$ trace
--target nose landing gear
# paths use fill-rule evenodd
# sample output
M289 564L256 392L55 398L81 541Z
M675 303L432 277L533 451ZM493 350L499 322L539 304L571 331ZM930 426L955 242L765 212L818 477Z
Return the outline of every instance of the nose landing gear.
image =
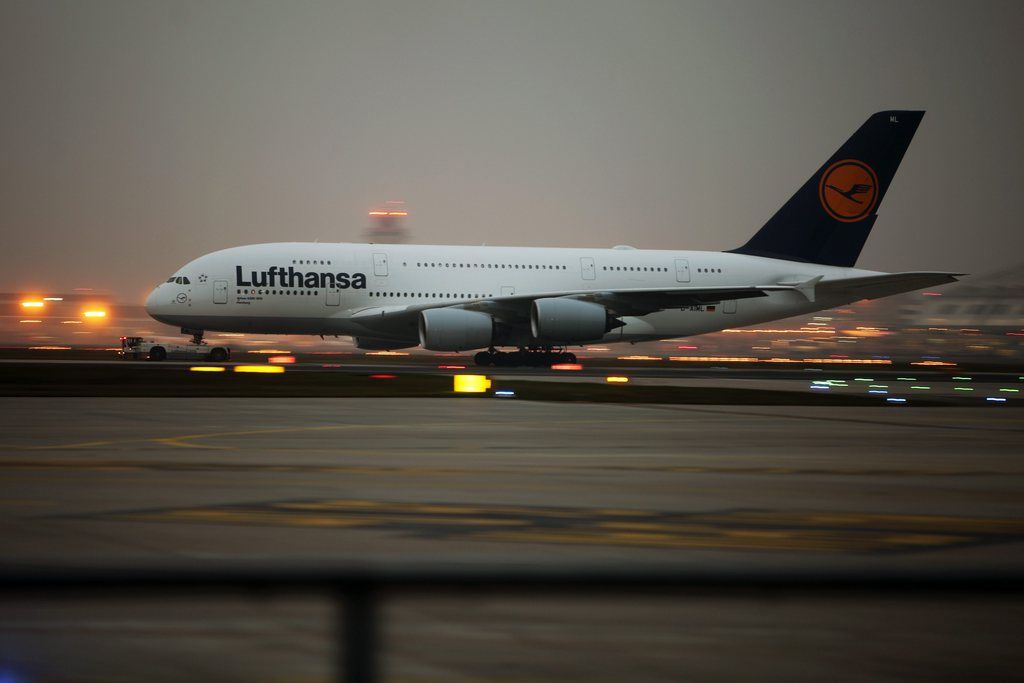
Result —
M514 367L521 366L544 367L560 363L573 363L577 361L575 354L551 347L531 347L521 348L515 352L500 352L493 348L475 354L474 361L476 365L481 366Z
M181 328L181 333L186 334L190 334L192 337L191 343L197 345L201 345L203 342L204 330L196 330L185 328Z

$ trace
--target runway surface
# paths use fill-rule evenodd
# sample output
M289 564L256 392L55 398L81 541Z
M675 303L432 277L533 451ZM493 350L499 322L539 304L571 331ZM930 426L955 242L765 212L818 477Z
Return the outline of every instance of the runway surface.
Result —
M6 567L147 567L260 566L318 567L557 566L811 572L893 570L930 574L968 570L1024 571L1024 428L1015 411L997 407L920 409L583 404L467 399L193 399L0 397L0 526ZM1013 642L1024 621L1021 602L964 597L951 602L722 599L513 599L499 595L469 599L413 598L389 602L385 623L388 681L705 680L736 677L757 667L785 680L1007 677L1023 662ZM127 680L318 680L331 664L330 607L316 601L205 599L167 603L5 603L0 609L0 664L40 681L73 665L79 680L100 680L115 655Z

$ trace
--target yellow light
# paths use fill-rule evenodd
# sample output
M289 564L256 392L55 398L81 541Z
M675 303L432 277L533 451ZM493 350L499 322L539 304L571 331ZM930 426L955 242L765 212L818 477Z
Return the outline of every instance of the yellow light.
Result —
M235 372L244 373L275 374L280 374L285 372L285 367L278 365L241 365L233 367Z
M222 372L226 369L222 366L192 366L188 369L193 372Z
M93 318L97 319L101 318L105 318L107 314L105 310L96 309L94 310L87 310L83 312L83 316L87 318Z
M277 349L269 348L261 349L250 350L246 353L256 354L273 355L284 355L292 353L288 350Z
M41 323L42 321L38 319L23 319L18 321L20 322L18 323Z
M454 391L457 393L484 393L491 387L491 381L485 375L470 375L464 374L454 376Z
M21 307L27 309L36 309L44 307L44 302L37 300L26 300L21 302Z
M627 356L621 356L616 359L619 360L627 360L650 361L659 361L663 358L654 356L642 355L629 355Z
M606 376L606 382L611 383L629 383L629 378L624 376Z

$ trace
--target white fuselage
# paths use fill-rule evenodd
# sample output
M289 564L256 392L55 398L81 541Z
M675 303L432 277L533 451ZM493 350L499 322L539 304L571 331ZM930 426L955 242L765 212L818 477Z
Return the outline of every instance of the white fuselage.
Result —
M358 314L373 309L392 311L408 307L455 305L518 295L657 288L736 286L762 286L823 276L824 281L877 274L869 271L719 252L646 250L628 248L600 249L301 243L272 243L229 248L199 257L177 271L181 284L172 279L158 286L146 300L147 313L161 322L193 330L274 334L339 335L415 340L415 333L389 331L369 326ZM774 291L763 297L663 310L647 315L621 318L624 325L607 333L600 341L611 342L652 340L693 335L773 320L833 307L851 300L824 297L813 301L795 291Z

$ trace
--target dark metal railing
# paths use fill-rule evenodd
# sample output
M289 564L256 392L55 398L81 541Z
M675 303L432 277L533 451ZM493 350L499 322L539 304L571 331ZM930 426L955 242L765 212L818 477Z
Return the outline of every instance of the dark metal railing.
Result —
M647 594L733 598L757 595L798 598L825 596L857 599L884 594L887 599L964 596L1007 596L1024 594L1024 577L1019 575L971 573L913 575L893 573L767 573L668 571L604 571L560 569L489 571L479 569L387 571L340 570L308 571L282 570L89 570L83 571L0 572L0 599L16 595L19 599L37 594L50 598L127 598L178 593L201 594L317 594L336 601L338 638L337 680L347 683L373 683L379 676L380 603L388 597L405 594L515 594L602 595Z

